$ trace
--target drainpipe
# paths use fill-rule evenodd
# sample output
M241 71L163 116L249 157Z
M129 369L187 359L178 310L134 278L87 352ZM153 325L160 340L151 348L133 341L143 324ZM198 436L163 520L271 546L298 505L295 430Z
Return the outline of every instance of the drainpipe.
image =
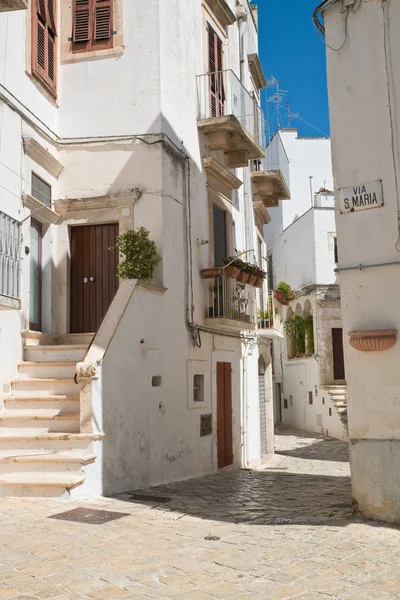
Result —
M312 184L313 176L309 176L310 194L311 203L311 207L312 209L314 204L313 197L313 188Z
M242 463L244 467L248 467L248 450L247 446L248 440L247 432L248 428L247 385L247 358L248 346L246 345L242 355Z

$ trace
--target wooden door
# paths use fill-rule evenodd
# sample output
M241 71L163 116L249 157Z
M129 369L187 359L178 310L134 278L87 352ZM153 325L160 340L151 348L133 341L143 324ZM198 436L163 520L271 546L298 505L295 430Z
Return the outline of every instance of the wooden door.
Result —
M71 228L71 235L70 319L70 333L91 333L96 331L102 320L118 288L117 268L118 260L118 251L109 248L114 248L118 234L118 224L108 224L104 225L93 225Z
M29 313L30 329L36 331L41 331L42 321L42 224L32 219L31 218L30 231L30 281L29 304Z
M232 420L232 372L231 363L227 363L217 362L217 435L218 457L218 468L223 468L233 463L233 443Z
M343 339L343 330L340 328L332 328L332 345L333 355L334 377L335 380L345 380L345 367L344 362Z

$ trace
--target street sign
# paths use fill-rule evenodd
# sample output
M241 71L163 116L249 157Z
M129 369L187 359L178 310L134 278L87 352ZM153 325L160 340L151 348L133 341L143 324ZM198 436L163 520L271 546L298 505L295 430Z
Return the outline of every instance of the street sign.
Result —
M341 214L381 207L384 204L382 180L378 180L373 182L346 188L339 188L339 209Z

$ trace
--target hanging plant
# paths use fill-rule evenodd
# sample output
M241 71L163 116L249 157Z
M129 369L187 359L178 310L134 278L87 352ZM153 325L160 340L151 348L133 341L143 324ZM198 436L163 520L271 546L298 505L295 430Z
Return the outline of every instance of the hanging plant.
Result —
M289 302L295 298L295 293L292 289L290 285L285 282L281 281L277 286L274 293L275 298L282 304L285 305L289 304Z
M155 270L161 259L157 252L156 243L149 238L149 231L143 227L133 230L131 229L118 236L116 246L119 251L125 258L118 266L118 276L122 279L136 279L148 282L153 280Z

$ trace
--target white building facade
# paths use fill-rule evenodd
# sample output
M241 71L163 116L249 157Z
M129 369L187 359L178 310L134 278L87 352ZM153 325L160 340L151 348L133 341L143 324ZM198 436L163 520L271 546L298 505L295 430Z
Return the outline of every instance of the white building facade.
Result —
M348 386L348 410L353 499L355 510L364 517L400 522L400 475L397 467L400 454L400 413L399 402L400 376L398 367L400 355L397 333L400 327L400 317L397 309L399 294L399 157L400 153L399 140L398 100L400 92L400 79L398 75L399 51L400 9L399 3L364 0L345 3L328 1L319 6L314 15L322 32L326 29L327 61L333 161L336 196L336 215L339 255L339 268L342 302L346 375Z
M274 290L282 281L290 285L295 294L294 300L283 306L275 299L275 305L279 306L282 337L274 342L274 386L275 420L289 426L341 439L347 439L346 387L343 356L340 293L336 272L337 254L334 203L332 173L330 149L330 140L326 138L300 138L296 129L278 131L267 148L267 162L272 155L279 156L290 181L291 202L284 201L277 207L270 209L271 222L264 227L268 244L269 270L269 287Z
M256 162L264 159L263 123L258 91L266 84L258 57L257 9L246 1L207 0L194 2L124 1L38 3L9 0L0 14L0 173L1 260L0 319L0 495L24 494L85 497L117 492L205 474L221 468L258 465L273 448L272 381L270 340L275 333L256 316L268 297L266 281L261 289L227 277L222 260L237 254L266 270L263 226L269 218L264 199L279 192L279 185ZM152 284L116 278L118 254L113 248L118 234L142 226L148 229L161 258ZM212 278L202 270L219 267Z

